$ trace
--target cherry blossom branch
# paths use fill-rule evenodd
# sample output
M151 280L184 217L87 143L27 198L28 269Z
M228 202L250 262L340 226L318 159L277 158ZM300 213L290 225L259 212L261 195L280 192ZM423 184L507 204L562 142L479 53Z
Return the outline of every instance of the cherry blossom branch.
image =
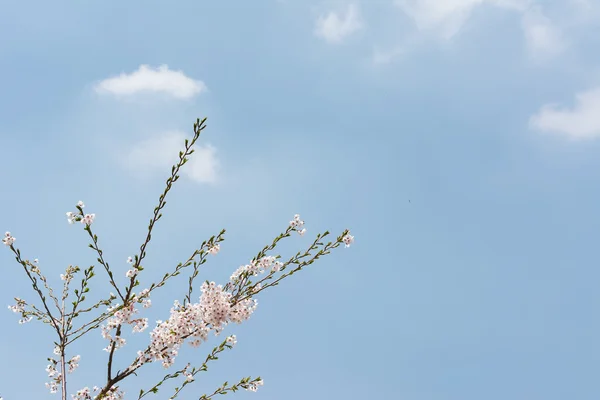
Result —
M173 272L165 274L161 280L157 283L153 283L145 292L138 297L142 299L147 297L155 290L165 285L168 280L180 274L182 270L193 264L194 266L194 273L191 275L194 276L198 267L206 262L206 255L224 240L223 236L226 231L222 230L217 236L213 236L208 240L203 242L200 248L194 251L192 255L183 263L178 264ZM195 262L195 258L199 255L200 256L199 260ZM193 279L188 283L192 284ZM191 290L187 292L190 294Z
M216 237L214 236L202 243L201 247L192 254L185 263L179 263L173 272L165 274L161 280L157 283L153 283L148 289L136 296L136 300L141 301L148 297L155 290L160 287L164 286L169 279L180 274L183 269L193 264L195 268L190 281L190 288L192 283L194 275L197 274L197 268L206 262L206 255L218 247L219 243L223 241L223 236L226 230L222 230ZM70 334L81 333L69 341L69 344L86 334L88 332L100 326L103 322L112 317L114 313L125 307L122 305L110 312L106 312L102 314L95 319L85 324ZM78 311L81 313L88 311L103 304L107 305L117 297L112 296L109 300L104 300L89 309ZM201 259L194 261L199 254ZM189 290L187 295L191 295L191 290Z
M239 382L233 385L229 385L227 381L224 383L211 394L207 396L206 394L202 395L198 400L208 400L218 394L220 395L224 395L228 392L236 392L240 387L245 389L251 391L255 392L259 386L263 386L263 380L259 377L253 379L250 377L245 377L247 378L242 378Z
M179 156L179 162L171 168L171 176L167 179L165 189L159 197L159 205L155 207L153 217L150 221L146 238L141 246L139 255L134 256L135 261L133 266L133 270L141 270L141 263L146 255L146 248L150 241L153 228L156 223L162 216L161 211L166 205L165 199L174 184L179 178L178 172L188 160L188 158L194 151L193 147L205 126L206 117L201 122L199 118L194 125L194 135L191 141L185 140L185 151L180 151ZM127 307L133 288L138 284L135 273L130 277L130 282L123 300L124 306ZM107 368L107 380L111 382L113 357L116 346L116 342L112 341ZM118 338L121 334L121 324L116 329L116 335Z
M198 368L195 367L188 371L189 365L174 373L166 375L162 380L151 388L145 391L141 389L138 399L139 400L147 395L151 393L156 394L159 388L166 380L173 379L183 374L187 377L181 387L177 387L174 394L168 398L171 400L174 399L181 390L190 383L193 382L196 374L207 371L209 362L211 361L218 360L217 355L227 349L232 349L236 342L236 338L234 335L229 337L219 345L213 348L213 350L207 356L203 364Z
M64 316L65 312L65 304L66 296L63 295L61 307L61 329L62 333L60 336L60 361L62 377L61 384L61 396L62 400L67 400L67 393L66 370L66 364L65 353L66 347L64 343L67 329L68 329L68 325L66 325L66 321ZM76 271L68 268L66 272L64 285L65 291L68 286L70 279Z
M77 206L78 213L67 212L68 222L80 221L93 241L89 246L99 254L97 260L107 272L110 284L117 292L85 309L80 308L88 291L89 280L94 276L93 265L85 270L79 289L74 289L75 298L70 313L66 312L66 300L69 295L69 283L81 268L69 266L61 279L65 280L60 303L37 266L21 259L20 251L12 245L16 239L7 231L2 242L11 249L28 276L41 299L46 312L15 297L17 305L8 307L15 312L20 312L25 323L33 318L49 323L56 330L59 339L53 352L60 356L59 361L49 357L50 364L46 369L53 381L46 384L52 393L57 392L59 383L63 400L67 400L67 374L74 371L79 361L78 354L67 362L66 349L69 344L108 321L102 328L102 335L109 340L106 384L101 388L94 386L95 400L122 400L124 394L116 385L149 362L160 360L165 368L172 366L180 348L188 338L194 338L189 344L196 346L207 340L209 332L219 335L230 322L241 323L249 318L256 308L255 296L304 268L343 243L348 247L354 240L347 229L333 242L323 243L328 231L318 235L306 250L298 252L284 262L279 261L281 256L267 256L282 240L291 236L292 231L304 236L304 222L296 214L287 229L261 250L251 261L234 272L225 286L206 281L201 287L199 303L192 303L193 284L209 254L216 255L219 251L225 230L207 240L183 263L179 263L171 273L167 273L159 282L138 293L132 291L139 283L136 277L143 268L141 264L145 257L154 226L162 216L161 212L166 205L166 197L179 176L180 170L194 151L193 147L205 126L206 119L198 119L194 125L194 137L189 141L185 139L185 149L179 153L179 161L172 169L149 224L146 237L139 249L139 254L127 261L134 266L125 275L131 279L122 291L116 283L109 265L105 260L97 238L90 227L96 214L83 214L84 203L80 201ZM151 334L151 342L126 369L117 371L113 377L112 370L115 350L125 344L125 339L121 337L124 325L133 325L133 332L140 332L147 327L147 318L132 318L138 311L134 305L141 302L145 308L150 305L149 294L192 265L188 286L182 305L176 300L169 319L165 322L159 321ZM200 367L189 369L190 363L184 368L166 376L150 389L140 391L138 400L151 393L155 393L165 381L185 375L186 379L170 399L175 398L183 388L193 381L196 374L207 370L209 362L218 359L217 355L227 348L231 349L237 341L233 335L212 350ZM224 394L244 388L253 392L264 382L260 379L247 377L232 385L226 382L211 394L201 396L199 400L207 400L218 394ZM103 305L110 306L106 311L73 331L72 322L76 317L96 309ZM38 285L39 278L60 312L60 320L53 316L43 292ZM72 396L76 400L92 400L90 390L86 387ZM111 305L118 296L123 304ZM266 273L262 278L253 278ZM115 328L115 337L110 335ZM60 372L56 371L60 363Z
M304 253L299 252L287 262L289 263L295 262L299 265L294 270L281 276L275 281L264 287L260 288L253 284L250 280L239 279L239 276L232 275L232 283L235 287L230 291L238 293L230 299L232 309L237 305L251 299L252 297L268 287L275 286L283 279L290 276L304 267L311 264L323 254L328 254L332 248L338 247L342 243L346 243L347 247L353 241L353 237L349 235L347 230L340 235L335 243L330 242L326 245L318 241L329 233L319 234L315 240ZM139 352L138 358L125 370L106 383L105 390L111 387L136 371L146 363L141 361L151 353L151 344L143 351ZM209 329L210 324L205 324L179 337L181 344L188 338L197 335L204 329ZM310 251L324 245L324 247L307 261L298 262L301 258L310 256ZM264 269L274 263L274 257L267 258L267 264L262 264ZM166 346L156 350L160 354L169 349ZM245 271L242 275L249 276L252 271ZM280 270L276 268L272 268L271 274ZM247 292L250 294L244 296ZM252 267L250 265L244 267Z
M89 235L93 242L93 244L89 243L89 247L96 251L98 255L97 261L102 265L103 265L109 277L109 281L112 286L116 291L121 300L125 302L125 298L121 292L118 286L114 280L113 274L110 270L109 264L104 260L103 255L103 251L99 248L97 235L93 234L90 225L86 225L85 230Z
M22 265L28 277L32 283L33 288L38 294L40 298L48 316L51 324L55 329L60 339L61 333L56 320L53 316L46 302L46 299L42 292L39 288L37 284L37 280L30 272L27 268L28 265L32 265L30 263L21 259L21 254L19 249L15 248L11 242L10 248L13 252L18 263ZM12 237L8 231L5 236L8 237Z
M282 275L274 281L262 286L262 283L268 280L271 280L274 274L271 273L247 289L248 294L244 297L240 297L239 301L242 301L263 290L269 287L277 286L281 280L292 275L300 270L304 267L313 263L321 256L329 254L331 250L338 247L343 243L345 238L348 241L349 230L345 230L337 239L336 242L329 242L311 258L306 261L299 261L303 258L310 256L310 251L315 250L324 243L317 242L330 233L326 231L322 234L319 234L311 246L302 255L300 252L286 262L282 264L280 271L284 271L289 265L295 264L298 266L287 273Z

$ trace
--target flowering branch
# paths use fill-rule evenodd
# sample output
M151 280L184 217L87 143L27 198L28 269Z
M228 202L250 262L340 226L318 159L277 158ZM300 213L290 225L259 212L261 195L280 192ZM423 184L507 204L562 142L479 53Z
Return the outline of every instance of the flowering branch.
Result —
M198 118L194 126L194 135L191 141L185 140L185 151L179 152L179 161L176 165L172 167L171 175L166 182L166 188L159 198L159 204L154 210L154 214L149 224L147 236L144 242L140 247L140 252L138 256L135 256L135 262L133 266L133 270L141 270L140 262L146 257L146 248L150 241L153 228L156 223L162 216L160 212L166 204L165 199L172 186L179 178L178 172L183 165L188 161L187 157L191 155L194 151L193 147L205 126L206 117L201 122ZM127 307L133 288L138 285L134 274L130 279L130 283L127 289L125 297L123 301L125 307ZM116 342L113 341L111 345L107 373L108 381L111 381L112 371L112 365ZM119 337L121 333L121 325L118 325L115 337ZM99 395L99 399L101 399L102 391Z
M256 392L259 386L263 386L263 380L259 377L253 379L252 380L250 376L245 378L242 378L239 382L233 385L228 385L228 381L224 383L211 394L207 396L206 394L201 396L198 400L208 400L218 394L223 395L230 391L233 392L238 391L240 387L250 391Z
M189 370L189 364L182 369L172 374L167 375L158 383L152 388L146 391L140 390L139 400L150 393L158 393L158 387L167 380L175 378L183 374L187 377L181 387L177 387L174 394L168 399L173 400L183 388L193 381L196 374L207 371L209 361L218 360L217 354L221 353L226 349L232 349L237 342L235 335L229 336L229 337L219 345L215 347L205 360L201 367L197 368L195 367Z
M49 358L50 363L46 369L51 380L46 386L55 394L60 387L62 400L67 398L67 373L72 373L79 365L80 356L76 355L67 360L66 350L69 345L92 330L101 327L102 336L110 342L105 350L109 353L106 374L106 382L102 387L84 388L72 395L73 400L91 400L93 391L95 400L122 400L124 395L117 384L137 371L145 364L160 361L165 368L171 367L185 341L195 348L207 340L210 332L218 335L231 323L239 324L251 317L257 306L256 296L262 291L279 283L343 244L347 247L355 240L346 229L334 241L324 242L329 232L319 234L308 248L282 261L281 255L268 255L280 242L295 233L302 237L307 232L299 215L295 215L289 226L247 264L237 269L224 286L206 280L202 285L198 303L192 302L194 283L209 255L218 255L225 230L203 242L184 263L179 263L172 272L166 273L160 281L137 293L132 290L140 284L136 276L144 269L141 264L145 257L154 226L162 216L161 211L166 205L166 196L179 178L179 172L194 151L193 147L205 126L206 119L194 123L194 134L191 140L185 140L185 149L179 153L179 161L172 169L149 224L146 237L139 250L139 254L127 260L132 266L125 274L130 282L123 288L119 288L91 227L96 214L83 214L84 203L80 201L76 204L77 212L67 212L68 223L81 222L92 241L89 245L97 254L97 261L103 266L116 293L86 308L81 307L89 290L89 282L95 275L93 265L84 270L81 284L75 289L70 311L66 311L66 302L70 294L70 283L81 270L78 266L69 266L61 277L64 282L60 303L37 265L37 259L32 263L21 258L20 250L14 247L15 238L8 232L1 241L12 250L18 263L22 265L35 290L42 301L44 310L15 297L16 305L8 307L13 311L22 315L21 324L35 318L52 325L58 336L54 350L59 359ZM141 332L148 327L147 318L137 318L137 303L146 308L151 306L150 294L192 265L187 291L181 303L176 300L166 321L159 321L150 334L150 344L142 351L138 351L136 359L126 368L113 374L114 352L125 344L122 332L124 325L132 325L132 332ZM209 362L217 360L219 353L234 346L237 338L232 334L211 352L200 367L190 368L190 363L184 368L169 374L148 390L140 390L138 400L157 391L164 382L183 375L187 378L175 391L171 399L175 398L185 386L193 382L196 374L207 370ZM262 379L246 377L231 386L226 382L210 395L202 395L199 400L207 400L217 395L244 389L254 391L263 384ZM107 310L75 329L72 324L75 318L99 308L107 305ZM60 318L55 318L50 310L44 293L38 285L40 279L58 311ZM112 304L118 297L122 304Z

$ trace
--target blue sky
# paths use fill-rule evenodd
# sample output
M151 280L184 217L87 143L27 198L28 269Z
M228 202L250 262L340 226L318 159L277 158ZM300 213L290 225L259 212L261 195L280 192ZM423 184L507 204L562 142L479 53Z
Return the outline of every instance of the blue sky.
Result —
M328 1L259 0L212 2L13 2L0 5L0 158L4 165L0 228L11 231L25 257L40 259L40 266L56 285L67 264L87 266L96 261L81 226L68 226L65 215L81 199L96 216L94 229L116 274L125 282L126 260L142 244L146 226L183 137L190 137L196 117L209 117L196 154L168 199L165 215L155 230L141 284L147 285L183 260L205 239L225 228L228 232L220 254L206 263L202 278L222 282L282 230L296 212L307 222L308 236L295 238L281 249L283 256L306 246L318 231L351 229L357 241L350 249L341 249L259 297L259 308L247 323L227 328L239 342L179 397L186 400L211 392L223 381L259 375L266 381L260 392L228 394L240 398L275 399L378 398L412 400L597 399L600 344L598 244L600 191L600 3L594 0L418 0ZM4 310L0 393L6 400L48 398L45 367L53 349L50 328L34 323L17 325L18 316ZM98 331L72 349L82 355L80 369L70 377L70 391L103 383L106 361L105 344ZM0 284L0 304L14 304L13 297L35 299L22 271L5 248L0 260L4 276ZM186 289L186 277L155 295L149 319L165 319L173 302ZM149 388L165 372L157 366L122 386L131 397L141 388ZM147 333L130 338L118 359L124 366L147 341ZM201 363L214 341L181 354L181 362ZM109 290L100 269L94 287L100 295ZM163 390L154 398L167 399L171 391Z

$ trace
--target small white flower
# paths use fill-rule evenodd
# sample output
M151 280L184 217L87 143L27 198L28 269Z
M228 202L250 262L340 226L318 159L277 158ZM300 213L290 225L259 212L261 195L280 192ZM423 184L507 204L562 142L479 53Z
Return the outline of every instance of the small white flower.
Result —
M237 342L236 335L232 335L228 337L227 337L226 341L229 345L234 346Z
M87 225L88 226L92 224L95 218L95 214L86 214L81 220L82 223Z
M290 226L294 228L302 228L304 224L304 221L300 219L300 215L295 213L294 218L291 222L290 220Z
M16 240L16 238L12 236L10 232L7 232L6 231L5 236L2 240L3 243L7 246L11 246Z
M132 264L133 263L133 259L130 255L130 257L128 257L127 262L128 264Z
M208 251L208 253L212 255L216 255L220 250L220 246L217 242L217 244L214 244Z
M126 272L126 277L131 278L137 275L138 271L138 269L134 268L135 269L131 269Z
M78 201L77 206L81 208L84 208L85 206L83 202L84 201Z
M273 264L271 271L274 272L280 271L280 270L283 265L284 264L279 261L275 261Z
M80 355L76 355L68 361L69 368L68 372L71 373L72 373L78 368L80 359L81 358Z
M345 244L345 248L350 247L350 243L351 245L354 241L354 236L348 234L344 236L342 240Z
M258 386L262 386L264 383L262 379L255 382L251 383L250 383L246 389L246 390L250 391L255 392L258 390Z
M76 220L77 222L77 215L72 212L67 212L66 215L68 219L68 223L71 224L73 224Z
M298 233L301 237L302 236L306 233L306 229L304 228L300 230L299 229Z

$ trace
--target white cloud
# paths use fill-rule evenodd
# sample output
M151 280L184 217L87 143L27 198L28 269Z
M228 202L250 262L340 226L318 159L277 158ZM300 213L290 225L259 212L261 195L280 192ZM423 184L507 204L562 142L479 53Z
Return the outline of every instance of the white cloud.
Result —
M566 48L566 43L561 32L558 27L553 24L550 19L545 16L538 10L531 10L524 13L522 20L522 25L527 45L529 49L531 56L536 59L551 57L558 55Z
M414 22L418 30L428 31L432 31L439 35L445 39L450 39L456 35L461 29L476 7L486 4L495 6L506 9L521 11L525 10L529 0L446 0L442 1L436 0L395 0L395 4L403 10Z
M178 71L170 70L167 65L162 65L155 69L146 65L141 65L138 69L130 74L122 73L118 76L112 77L99 82L94 86L97 93L110 93L116 95L132 95L141 92L161 92L177 98L188 99L201 92L206 90L205 84L201 81L187 77L182 71Z
M405 14L411 18L415 24L418 30L435 31L441 35L444 39L449 39L456 35L471 14L473 8L481 3L485 0L449 0L445 1L427 0L396 0L395 4L403 10Z
M156 173L163 173L170 170L170 167L178 161L178 154L183 148L185 139L189 136L179 132L167 132L162 135L147 139L136 144L130 151L126 153L124 161L126 166L134 172L142 176L147 177ZM216 150L213 146L209 145L200 146L196 145L194 153L189 158L189 160L182 169L182 174L194 181L201 183L214 183L217 179L217 173L219 166L219 162L216 156Z
M398 46L388 50L374 49L372 59L375 65L387 64L389 63L406 52L405 49L400 46Z
M331 11L326 15L322 15L317 18L315 29L314 31L315 35L322 38L329 43L340 43L347 37L364 27L364 24L358 7L351 3L347 8L345 13L343 16L338 13Z
M556 104L548 104L542 107L538 113L530 118L529 125L531 129L548 132L555 132L576 139L587 139L596 137L600 137L600 86L587 91L577 93L573 107L561 107Z
M458 34L477 7L489 5L497 8L515 12L521 17L523 33L525 38L526 44L531 56L536 59L546 58L560 54L566 48L566 43L559 28L547 17L542 13L541 8L537 6L534 0L399 0L395 0L395 4L408 16L413 20L418 31L426 32L445 40L450 40Z

